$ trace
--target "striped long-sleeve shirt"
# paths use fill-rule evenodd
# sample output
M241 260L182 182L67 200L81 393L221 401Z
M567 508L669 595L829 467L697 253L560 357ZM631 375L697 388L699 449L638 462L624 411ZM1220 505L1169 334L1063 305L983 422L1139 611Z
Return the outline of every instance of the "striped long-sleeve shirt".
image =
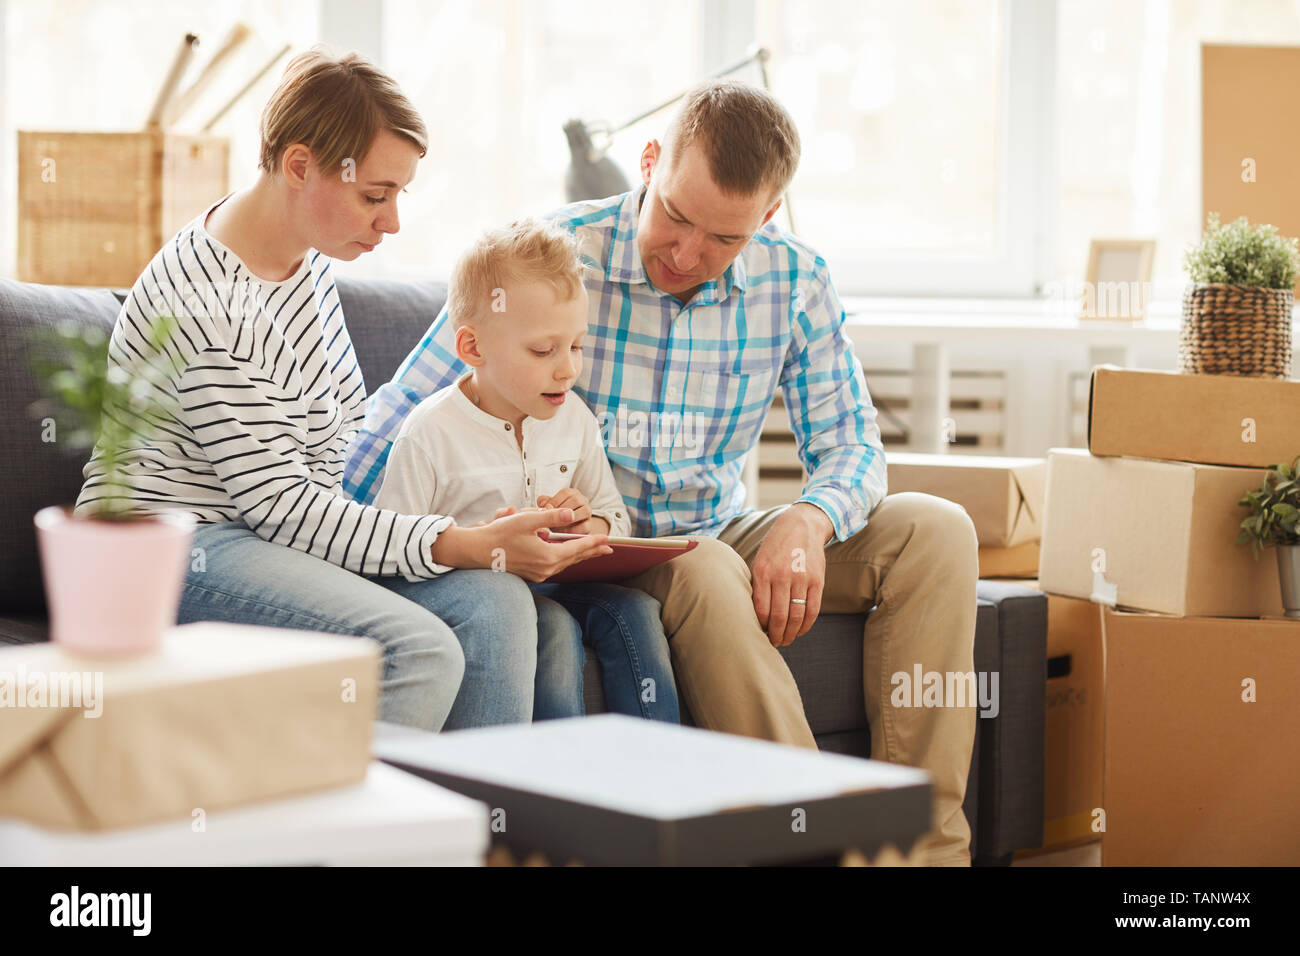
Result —
M745 457L754 451L777 388L781 387L808 480L798 500L816 505L831 518L838 541L858 532L887 491L885 460L875 413L825 261L804 243L769 221L750 241L719 279L705 283L686 305L650 285L636 243L642 187L620 196L568 206L549 217L574 232L586 254L585 282L590 302L586 360L575 389L597 416L619 491L631 510L636 533L644 537L686 533L716 535L728 521L747 510L742 474ZM366 420L346 469L343 487L359 501L372 501L380 486L387 457L405 417L424 397L452 382L465 367L456 356L453 324L445 307L393 378L372 395Z
M363 505L340 492L344 458L364 414L365 388L326 257L312 249L292 276L280 282L261 280L203 228L206 212L182 229L151 261L123 304L110 340L109 363L138 374L146 362L162 380L168 412L136 440L123 465L124 493L137 513L174 509L191 513L200 524L242 520L263 539L302 551L357 573L424 579L450 569L432 562L431 549L438 534L454 522L450 517L404 514ZM76 513L87 514L95 501L114 492L106 486L101 450L97 447L86 467ZM170 327L159 351L154 331L164 315Z

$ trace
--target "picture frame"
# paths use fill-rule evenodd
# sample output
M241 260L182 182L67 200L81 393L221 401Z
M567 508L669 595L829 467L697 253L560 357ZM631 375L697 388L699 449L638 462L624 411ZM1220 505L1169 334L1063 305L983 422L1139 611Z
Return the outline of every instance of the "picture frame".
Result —
M1091 320L1134 322L1145 320L1156 246L1155 239L1091 239L1081 303L1080 320Z

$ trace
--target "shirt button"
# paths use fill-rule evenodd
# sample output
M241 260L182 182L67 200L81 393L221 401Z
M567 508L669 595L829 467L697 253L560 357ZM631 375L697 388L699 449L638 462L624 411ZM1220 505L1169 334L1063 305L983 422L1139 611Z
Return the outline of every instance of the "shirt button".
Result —
M615 512L615 516L619 518L622 518L623 516L621 512Z
M506 431L510 431L512 426L508 423L504 423L504 428Z
M563 473L567 472L567 465L565 464L561 464L559 469L561 473Z

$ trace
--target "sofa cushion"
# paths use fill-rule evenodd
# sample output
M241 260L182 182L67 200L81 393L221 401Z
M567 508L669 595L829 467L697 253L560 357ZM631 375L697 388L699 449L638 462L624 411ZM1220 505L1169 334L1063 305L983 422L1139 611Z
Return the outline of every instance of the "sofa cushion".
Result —
M0 487L4 488L0 506L0 611L37 611L45 606L32 516L43 506L72 503L81 489L83 466L89 452L67 453L59 443L59 422L54 420L53 442L44 441L46 427L29 409L41 397L38 383L30 368L31 337L36 329L49 329L64 321L111 330L120 306L111 291L36 285L0 279L0 353L6 357L6 372L0 378Z
M338 275L336 285L345 318L368 393L372 393L381 385L390 380L398 367L414 349L439 313L446 299L447 287L444 282L371 279L353 279Z

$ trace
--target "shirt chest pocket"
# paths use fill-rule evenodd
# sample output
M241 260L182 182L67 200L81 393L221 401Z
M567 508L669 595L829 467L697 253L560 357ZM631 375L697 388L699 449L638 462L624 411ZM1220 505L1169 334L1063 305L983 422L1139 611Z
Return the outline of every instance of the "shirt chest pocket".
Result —
M554 462L538 466L531 475L532 481L531 496L534 503L539 496L552 496L560 490L574 486L574 475L577 463L576 459L567 460L563 459Z
M706 367L693 377L694 388L691 392L691 401L701 412L714 414L743 414L761 411L765 414L775 393L779 371L778 359L774 357L756 357L749 359L744 358L723 366Z

